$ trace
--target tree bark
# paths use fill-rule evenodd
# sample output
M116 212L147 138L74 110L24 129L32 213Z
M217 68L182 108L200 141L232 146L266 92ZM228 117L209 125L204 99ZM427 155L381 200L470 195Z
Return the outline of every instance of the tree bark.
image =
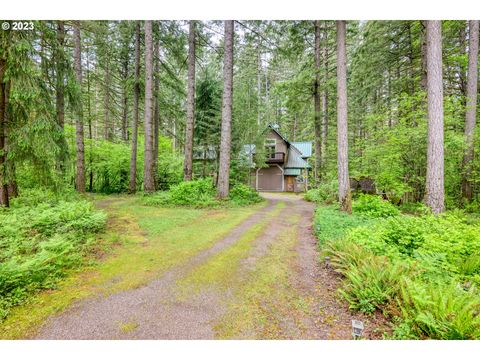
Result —
M159 86L160 58L160 50L159 41L155 39L154 44L154 109L153 114L154 148L153 152L154 164L155 178L157 178L156 174L157 172L158 164L159 128L159 119L160 115L159 110ZM159 31L158 21L157 24L157 28Z
M320 86L321 54L321 43L320 34L321 36L320 21L316 19L314 23L315 43L315 70L314 93L314 122L315 144L315 153L314 176L315 184L318 184L320 178L321 164L321 160L322 156L321 151L321 143L322 145L321 136L321 104L319 88Z
M7 64L6 59L0 59L0 206L9 207L9 200L8 185L6 173L7 164L6 131L6 109L7 99L6 101L7 94L6 85L4 77L6 69Z
M328 69L328 36L327 23L325 20L324 24L323 41L323 54L324 77L324 81L322 95L322 133L321 166L323 171L325 163L327 148L328 124L328 82L329 78Z
M257 124L260 129L260 127L262 118L261 115L261 108L262 86L262 61L260 45L257 48L257 53L258 51L257 58Z
M88 124L87 122L88 130L88 137L90 145L89 157L88 162L89 160L89 172L88 177L89 187L88 185L89 192L93 192L93 182L94 178L93 167L93 141L92 122L92 118L91 103L90 96L87 96L87 112ZM87 65L87 69L86 73L87 77L87 94L90 94L91 87L90 76L90 66L89 57L90 59L88 48L88 46L86 50ZM95 94L95 100L96 98L96 92Z
M130 193L136 193L137 160L137 151L138 133L139 111L139 101L140 87L139 83L140 71L140 22L137 20L135 30L135 54L134 83L133 106L132 136L131 150L130 173L130 178L129 189Z
M427 90L428 112L428 141L427 162L426 185L425 204L429 206L434 214L442 213L445 209L444 202L444 145L443 106L442 61L442 40L441 21L432 21L428 20L427 24Z
M76 169L76 190L81 193L85 193L85 172L84 149L84 140L83 117L82 85L81 49L80 21L74 21L74 64L79 95L76 122L76 146L77 150Z
M110 66L109 51L107 50L106 68L104 84L104 123L105 121L104 128L104 136L106 140L113 140L113 121L110 121Z
M188 74L187 97L187 116L185 140L185 149L184 172L184 180L188 181L192 180L193 162L193 140L195 116L195 38L196 36L195 31L196 23L192 20L189 25L189 42L188 65Z
M351 213L352 210L348 163L348 120L347 97L347 78L346 55L346 21L340 20L336 22L337 28L337 132L338 154L338 169L339 201L342 210Z
M157 177L158 163L158 143L159 139L160 119L159 97L160 83L160 42L158 39L154 41L154 46L153 50L154 56L154 86L153 97L154 99L153 112L153 167L155 172L154 176L156 181ZM155 29L160 31L160 24L157 20L155 23ZM156 184L154 188L157 188Z
M123 77L124 85L123 83L122 115L122 138L124 141L128 141L128 95L126 83L128 79L129 67L129 54L127 54L123 60Z
M221 139L220 147L219 168L217 194L217 198L224 199L229 196L230 158L231 144L231 132L232 110L233 84L233 53L234 31L234 21L232 20L225 21L224 58L224 70L223 68L224 83L222 105Z
M145 138L144 171L144 192L151 192L155 191L154 154L154 135L153 112L153 70L154 66L153 61L153 43L152 20L146 20L145 23L145 123L144 128Z
M64 126L64 118L65 114L64 107L64 92L65 70L64 48L65 42L65 29L63 21L59 20L57 23L57 35L56 54L55 58L56 62L56 111L57 123L63 130Z
M473 199L473 191L471 179L472 175L472 165L474 157L474 136L476 124L477 93L478 85L478 64L479 42L479 20L471 20L469 23L469 40L468 67L467 80L466 109L465 132L466 149L463 162L464 166L464 172L462 182L462 191L463 197L470 201Z

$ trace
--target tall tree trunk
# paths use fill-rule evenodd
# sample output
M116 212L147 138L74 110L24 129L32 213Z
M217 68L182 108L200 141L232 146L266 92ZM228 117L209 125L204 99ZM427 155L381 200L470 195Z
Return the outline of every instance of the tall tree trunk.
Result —
M322 95L322 135L321 166L323 171L325 163L327 148L328 124L328 82L329 78L328 69L329 64L328 61L328 36L327 21L324 22L323 43L323 57L324 77Z
M154 109L153 113L154 151L154 161L155 179L157 178L156 174L158 169L159 141L159 116L160 118L159 109L159 83L160 61L160 49L159 42L157 39L154 43ZM158 21L157 23L157 28L159 31Z
M153 44L152 21L148 20L145 23L145 120L144 131L145 135L144 168L144 192L151 192L155 191L154 154L154 139L153 108L153 72L154 68L153 59Z
M427 90L428 112L428 141L427 162L426 185L425 202L431 209L434 214L442 213L445 209L444 202L444 141L443 110L442 57L442 40L441 21L432 21L428 20L427 24Z
M104 136L106 140L113 140L113 130L112 132L113 125L113 121L110 121L110 58L109 51L107 50L106 68L104 84L104 120L105 124L104 131Z
M462 182L462 189L463 197L470 201L473 199L473 192L471 180L472 174L472 164L474 157L474 137L476 122L477 94L478 82L478 63L479 41L479 20L471 20L469 23L469 45L468 62L467 85L466 108L465 134L466 144L466 150L463 161L464 167L464 172Z
M124 141L128 141L128 95L126 83L128 79L129 67L128 54L123 60L123 77L124 85L123 83L122 108L122 138Z
M64 116L65 112L64 107L64 92L65 70L64 48L65 42L65 29L63 21L59 20L57 23L57 35L56 54L55 58L56 62L56 110L57 123L63 130L64 126Z
M94 177L93 168L93 143L92 120L91 102L90 95L91 86L90 77L90 60L89 51L88 47L86 48L87 68L86 72L87 78L87 94L89 94L87 97L87 116L88 120L87 124L88 128L88 136L90 148L88 161L89 163L89 175L88 173L89 181L89 187L88 185L89 192L93 192L93 181Z
M6 172L7 166L6 129L7 125L6 120L7 90L4 76L5 74L7 64L6 59L0 59L0 206L9 207L9 196L8 187L7 176Z
M224 70L223 68L224 83L222 105L221 139L220 150L218 183L217 194L218 198L223 199L227 198L229 194L230 160L231 142L232 101L233 93L233 53L234 31L234 21L232 20L225 21L224 58Z
M184 172L184 180L189 182L192 178L193 160L193 138L194 132L195 110L195 34L196 23L192 20L189 25L189 41L188 64L188 75L187 98L187 116L185 140L185 149Z
M130 193L136 193L137 160L137 151L138 133L139 111L139 101L140 87L139 83L140 71L140 22L137 20L135 30L135 54L134 83L133 110L132 133L132 142L130 168L130 178L129 189Z
M257 53L257 124L260 128L261 122L261 107L262 87L262 81L261 77L262 73L262 58L260 46L261 44L260 42L257 48L258 55Z
M321 160L322 156L321 151L321 143L322 145L321 136L321 105L319 88L320 84L321 56L320 52L321 42L320 34L321 36L320 21L316 19L314 23L315 43L315 71L314 94L314 122L315 144L315 153L314 176L315 184L318 184L320 178L321 164Z
M346 21L340 20L336 22L337 30L337 132L338 154L338 173L339 201L342 210L351 213L352 205L349 176L348 161L348 121L347 98L347 78L346 55Z
M84 150L84 140L83 117L82 83L81 51L80 21L74 21L74 64L78 89L78 104L76 122L76 145L77 151L76 158L76 187L77 191L82 193L85 192L85 173Z

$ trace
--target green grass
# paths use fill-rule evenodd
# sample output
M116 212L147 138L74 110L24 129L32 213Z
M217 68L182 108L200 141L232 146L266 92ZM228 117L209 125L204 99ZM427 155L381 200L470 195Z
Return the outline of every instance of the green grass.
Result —
M248 207L216 210L177 208L161 208L144 206L137 197L112 197L112 208L108 209L109 215L107 231L97 238L98 250L96 257L100 259L92 262L80 271L72 271L68 277L59 282L56 289L42 292L31 298L28 303L14 308L8 318L0 324L0 339L16 339L34 336L36 328L48 317L64 310L74 301L96 294L108 294L144 285L169 268L182 263L200 251L209 247L219 239L223 237L233 228L259 209L261 204Z

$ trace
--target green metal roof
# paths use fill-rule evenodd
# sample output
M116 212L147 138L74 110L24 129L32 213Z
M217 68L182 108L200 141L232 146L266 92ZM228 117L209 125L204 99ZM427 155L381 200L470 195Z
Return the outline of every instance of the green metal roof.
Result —
M285 169L292 168L302 169L303 168L308 168L312 167L302 158L302 155L299 150L294 147L295 146L290 146L288 152L288 159L286 164L285 165Z
M291 142L291 144L297 148L301 153L303 158L310 157L312 156L312 142Z
M292 168L288 168L284 170L284 175L288 175L297 176L301 174L301 169Z

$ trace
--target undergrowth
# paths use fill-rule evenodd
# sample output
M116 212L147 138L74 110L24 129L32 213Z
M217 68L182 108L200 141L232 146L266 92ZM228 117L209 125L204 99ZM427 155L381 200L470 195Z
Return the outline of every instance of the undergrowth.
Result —
M342 275L343 281L339 292L349 303L352 309L368 313L378 310L382 311L393 320L396 325L392 338L403 339L480 339L480 228L478 222L459 210L438 216L427 213L418 216L404 215L397 211L384 211L390 207L371 197L364 197L354 202L352 215L341 213L336 206L321 206L316 210L315 223L321 249L324 254L330 256L334 269Z
M225 200L219 200L216 196L216 187L210 178L197 180L180 183L171 187L169 191L162 191L144 195L143 202L145 205L156 206L189 206L202 208L203 207L216 207L233 205L242 206L254 204L263 201L257 192L250 187L243 184L236 184L230 188L229 198Z
M21 197L13 199L11 208L0 208L0 321L7 316L11 307L22 303L33 293L38 290L55 288L57 280L65 275L67 271L81 264L84 255L93 243L95 233L103 229L107 217L103 212L95 211L91 203L73 194L73 200L66 200L67 195L56 195L47 191L34 190L23 193Z

